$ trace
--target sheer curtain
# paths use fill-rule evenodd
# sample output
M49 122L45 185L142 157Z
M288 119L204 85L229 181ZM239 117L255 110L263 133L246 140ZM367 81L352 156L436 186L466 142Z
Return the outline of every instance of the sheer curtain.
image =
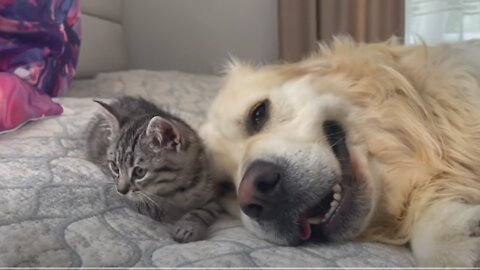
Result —
M433 44L441 42L450 42L473 39L480 39L480 0L405 0L405 24L405 43L410 44L419 42L419 37L429 44Z

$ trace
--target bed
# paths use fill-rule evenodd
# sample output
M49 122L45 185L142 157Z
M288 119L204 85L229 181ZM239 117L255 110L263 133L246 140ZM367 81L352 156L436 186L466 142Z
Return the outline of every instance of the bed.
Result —
M240 221L225 215L211 227L207 240L185 244L176 243L169 235L169 226L152 220L129 209L110 195L112 183L95 165L85 160L86 125L99 108L92 98L108 100L121 95L142 96L162 106L183 118L196 129L200 126L209 105L219 88L220 79L216 76L187 74L174 71L154 71L138 70L118 71L128 69L127 53L124 44L125 39L121 1L113 0L82 0L82 45L77 75L68 96L56 99L65 109L61 116L30 122L15 131L0 135L0 267L244 267L413 267L412 256L406 247L396 247L373 243L357 243L353 242L322 244L307 243L298 247L280 247L258 239L245 230Z
M125 94L143 96L182 116L194 127L198 127L203 119L207 108L219 87L219 78L214 76L196 75L174 72L157 72L137 70L101 74L93 79L75 81L68 97L55 99L65 108L62 116L32 122L13 132L0 136L0 266L46 267L50 266L63 267L235 267L377 267L413 266L413 259L406 247L394 247L371 243L306 244L299 247L279 247L258 239L245 230L237 219L225 216L211 227L207 240L185 244L175 243L169 234L169 226L133 212L109 195L112 184L95 165L85 160L85 131L87 123L99 108L91 98L108 99Z

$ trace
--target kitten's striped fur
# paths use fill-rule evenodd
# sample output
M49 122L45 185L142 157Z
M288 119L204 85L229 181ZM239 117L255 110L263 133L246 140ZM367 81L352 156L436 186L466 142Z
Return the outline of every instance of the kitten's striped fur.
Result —
M203 145L196 132L182 120L168 113L143 99L125 96L117 99L109 105L99 101L103 111L92 121L87 144L89 159L101 167L107 174L112 176L118 192L129 204L142 214L148 215L157 220L169 223L174 223L173 236L176 241L187 242L203 239L209 226L218 216L222 210L216 200L215 188L208 171L208 162Z

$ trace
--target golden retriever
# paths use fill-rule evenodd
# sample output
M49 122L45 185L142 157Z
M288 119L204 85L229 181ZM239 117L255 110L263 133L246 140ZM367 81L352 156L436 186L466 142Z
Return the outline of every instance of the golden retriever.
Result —
M230 65L221 90L210 108L207 121L201 128L201 134L211 154L218 178L230 177L235 183L243 224L258 237L283 245L294 245L309 239L333 241L356 239L402 245L409 243L418 264L424 266L480 266L480 40L454 44L402 46L394 39L382 43L370 44L357 43L346 37L338 37L330 46L320 45L319 51L310 57L297 63L260 67L234 61Z

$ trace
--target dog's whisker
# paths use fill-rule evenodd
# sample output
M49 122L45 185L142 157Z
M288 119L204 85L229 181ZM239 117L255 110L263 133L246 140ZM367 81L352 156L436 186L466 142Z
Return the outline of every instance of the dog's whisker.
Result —
M325 137L329 138L334 137L338 135L343 134L344 133L340 131L340 132L330 133Z
M343 137L339 139L334 143L330 146L333 147L337 145L339 143L345 139L345 136L343 136Z

